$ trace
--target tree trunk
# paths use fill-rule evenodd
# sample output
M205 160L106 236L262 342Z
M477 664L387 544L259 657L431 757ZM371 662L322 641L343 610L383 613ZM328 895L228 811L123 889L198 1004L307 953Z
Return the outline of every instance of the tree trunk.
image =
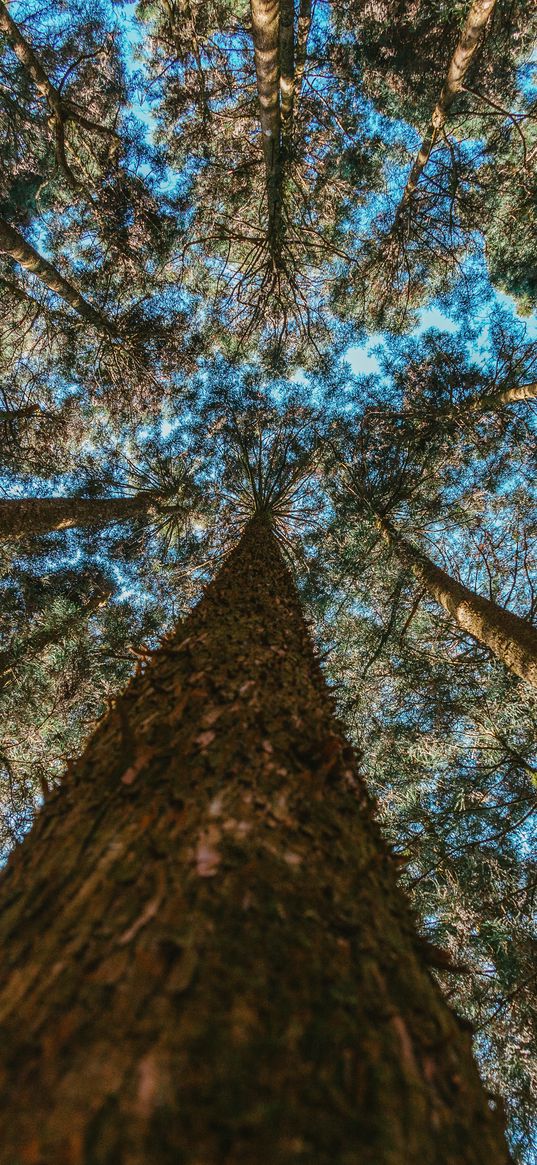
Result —
M111 320L87 301L59 272L28 243L22 235L4 220L0 218L0 252L10 255L12 259L26 270L40 279L48 289L52 291L68 304L84 319L100 331L114 338L120 335L118 328Z
M311 26L312 6L311 0L300 0L295 59L294 109L295 116L301 94L305 67L307 58L307 44Z
M102 528L112 523L125 521L146 513L153 501L150 494L140 494L133 497L95 498L59 497L8 499L0 499L0 539L18 539L75 527Z
M33 418L39 416L51 416L52 414L45 411L38 405L26 405L9 409L0 409L0 425L4 425L23 420Z
M291 145L293 120L294 94L294 76L295 72L294 57L294 0L280 0L280 108L282 147L286 155L290 152Z
M341 736L302 616L298 596L268 523L254 520L201 601L117 702L58 792L52 793L29 836L11 857L0 891L0 930L5 954L0 966L0 1003L3 1129L0 1165L252 1165L415 1165L506 1165L509 1159L497 1115L491 1111L471 1057L469 1036L446 1004L426 968L424 952L354 767L352 752Z
M491 392L478 395L459 402L457 405L448 407L439 411L439 415L452 419L460 417L463 419L467 413L473 415L492 411L520 401L537 399L537 381L528 384L518 385L508 385Z
M51 110L58 116L62 117L61 108L62 104L60 93L50 81L38 57L18 26L12 18L5 4L0 0L0 29L9 41L17 57L30 76L40 94L45 97Z
M395 219L396 224L412 197L435 144L445 124L448 112L454 100L463 88L468 71L481 45L486 26L494 10L496 0L473 0L457 46L451 59L444 84L438 101L433 112L429 126L411 170L404 192L397 209Z
M251 0L252 29L262 140L265 163L268 216L268 236L269 246L275 265L279 266L282 217L282 183L280 85L280 0Z
M537 629L525 620L490 600L483 598L450 576L442 569L437 566L423 553L415 548L400 535L391 522L377 514L377 523L385 539L401 561L436 600L456 621L463 631L488 648L507 668L532 685L537 688Z
M0 651L0 694L13 681L18 667L29 659L33 659L39 656L51 645L63 642L77 626L81 625L101 607L105 605L112 592L110 587L107 591L100 589L83 605L79 606L55 625L38 626L23 639L19 635L11 648Z
M62 98L61 93L51 81L34 49L11 16L5 4L0 0L0 30L8 39L17 57L28 73L39 93L45 97L58 125L62 126L66 121L71 120L92 131L119 140L116 131L86 116L76 104Z

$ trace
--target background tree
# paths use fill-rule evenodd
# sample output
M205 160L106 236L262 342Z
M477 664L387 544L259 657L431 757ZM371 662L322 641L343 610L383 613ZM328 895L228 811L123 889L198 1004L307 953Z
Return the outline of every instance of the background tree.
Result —
M277 230L272 253L251 6L243 3L129 5L81 2L42 7L6 4L0 43L0 215L13 245L0 259L0 503L61 498L98 516L100 504L154 498L144 519L68 528L2 542L0 649L8 666L0 695L3 846L20 838L126 680L139 661L143 671L160 639L202 594L255 510L277 517L279 547L296 577L329 679L420 917L420 930L444 991L476 1030L475 1045L488 1088L505 1095L516 1162L532 1165L531 1050L535 1042L532 828L536 772L534 698L529 688L445 613L381 537L374 511L455 581L535 626L535 347L532 317L525 328L491 278L527 313L534 302L534 7L499 0L396 232L393 218L461 35L469 4L277 5L278 51L271 82L278 122ZM191 489L179 526L170 522L161 468L187 468ZM352 465L360 498L348 494L340 462ZM30 269L38 255L61 292ZM114 589L107 603L89 611L102 585ZM93 1139L116 1157L99 1127Z

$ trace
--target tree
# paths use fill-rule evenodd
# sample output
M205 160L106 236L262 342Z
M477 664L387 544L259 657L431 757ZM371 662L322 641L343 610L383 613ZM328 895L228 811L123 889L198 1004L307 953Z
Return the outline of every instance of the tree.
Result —
M0 499L0 539L20 539L76 527L98 530L114 523L122 523L140 519L156 524L158 528L184 528L189 515L200 500L199 492L181 459L171 460L156 456L148 466L127 465L127 483L131 491L131 496L101 497L96 496L9 498ZM91 472L87 483L92 488Z
M517 615L478 595L452 578L443 570L437 566L421 551L412 546L382 514L376 514L376 520L382 533L404 565L409 568L421 584L425 586L439 603L456 619L460 627L490 649L509 668L526 681L537 687L537 629Z
M335 300L339 310L357 309L361 301L374 326L406 327L426 296L446 294L467 271L469 257L476 254L477 233L485 235L490 274L500 287L517 296L527 312L534 301L530 231L534 167L534 102L516 76L528 68L535 36L534 12L522 2L513 6L481 3L469 5L463 30L458 27L458 11L452 4L414 5L410 19L404 4L346 6L337 10L337 26L342 36L362 37L350 70L363 66L365 88L391 116L404 117L416 130L421 141L417 154L405 143L399 154L415 157L411 169L393 168L387 178L385 197L363 236L363 251L356 268L356 292L345 305L344 285ZM507 221L517 222L518 230L505 229ZM445 78L440 98L438 77ZM390 126L384 132L389 147Z
M246 354L259 336L280 359L284 345L304 352L316 345L328 326L319 304L339 265L352 261L355 234L348 221L380 182L380 163L373 157L372 136L359 99L357 81L342 80L338 71L338 50L329 21L310 11L308 4L236 6L190 3L157 8L142 3L141 12L152 30L145 49L154 87L161 85L161 99L154 112L176 168L187 168L192 181L191 214L178 271L214 303L213 330L218 328L229 351L233 339ZM263 111L260 136L260 107Z
M449 65L443 87L432 114L430 124L413 165L395 215L396 224L408 206L437 139L444 129L449 109L464 86L466 76L480 48L485 30L494 10L496 0L473 0L469 8L461 36Z
M146 515L152 504L153 499L145 494L133 497L109 497L101 498L57 497L6 499L0 501L0 535L5 539L30 537L59 530L82 526L99 529L113 522L122 522Z
M40 95L45 98L50 112L54 128L55 148L56 161L69 186L77 192L81 180L76 178L67 159L66 129L70 122L95 137L105 139L108 154L117 151L120 139L115 129L99 120L92 119L82 105L63 93L64 84L71 70L66 70L60 87L56 86L48 75L41 61L21 29L13 19L5 3L0 3L0 31L6 35L17 57L31 78ZM91 59L92 53L87 53L86 60Z
M266 512L256 517L194 612L122 696L60 793L49 800L33 832L11 861L4 883L3 929L11 964L1 972L10 1121L2 1159L28 1152L87 1160L96 1151L164 1161L183 1153L185 1160L243 1160L258 1145L282 1160L296 1159L297 1150L331 1162L335 1151L372 1162L384 1158L508 1162L507 1151L470 1059L468 1039L434 987L351 757L335 721L300 612L299 602ZM52 914L30 970L19 961L48 908ZM21 1044L30 1040L21 1079ZM325 873L327 837L333 872ZM179 776L174 758L185 757Z
M535 302L535 104L533 50L537 10L528 0L496 0L487 25L458 52L471 0L362 0L310 5L309 0L64 1L61 5L0 5L0 216L6 245L0 257L0 452L4 517L0 592L0 860L38 822L14 863L26 872L5 915L21 933L4 957L18 1041L11 1085L32 1131L23 1149L7 1144L8 1160L110 1162L125 1155L116 1137L138 1136L137 1159L162 1155L232 1161L403 1160L496 1156L470 1115L506 1104L516 1165L532 1165L535 1016L535 870L530 856L537 770L535 689L502 663L532 667L537 594L534 577L536 344L515 315ZM321 663L418 918L410 922L340 731L333 719L299 625L299 608L283 563L293 570ZM450 1018L425 976L426 964L475 1035L474 1047L488 1100L470 1080L468 1063ZM394 231L394 218L434 107L440 127ZM192 1124L175 1119L175 1090L186 1076ZM96 590L112 578L116 589L108 604L91 609ZM86 761L73 762L104 713ZM250 1103L263 1074L267 1105ZM77 1091L86 1115L68 1120ZM80 1070L86 1048L97 1083ZM42 1031L45 1068L34 1078ZM300 1132L277 1131L299 1113ZM435 1133L434 1070L441 1096ZM138 660L138 677L115 705Z
M0 251L8 255L15 263L19 264L27 271L42 281L49 290L53 292L66 302L86 321L108 336L117 338L119 334L116 324L102 312L87 301L74 286L26 241L23 236L5 221L0 219Z

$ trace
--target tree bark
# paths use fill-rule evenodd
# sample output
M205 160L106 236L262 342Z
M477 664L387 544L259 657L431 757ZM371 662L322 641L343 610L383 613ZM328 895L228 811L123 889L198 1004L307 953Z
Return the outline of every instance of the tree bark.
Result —
M483 598L450 576L400 535L391 522L377 514L377 523L385 539L401 561L436 600L456 621L461 629L487 648L510 670L537 689L537 629L525 620L490 600Z
M126 521L143 514L148 510L153 500L150 494L140 494L132 497L98 498L59 497L8 499L0 499L0 539L18 539L75 527L102 528L112 523Z
M510 404L526 400L537 399L537 381L528 384L518 385L507 385L489 393L484 393L464 400L455 405L438 411L440 416L450 419L464 416L468 413L472 415L493 411L500 409Z
M463 88L468 71L481 45L486 26L494 10L496 0L474 0L471 4L460 38L450 62L445 81L438 101L434 109L429 126L412 167L406 186L396 212L395 224L409 203L415 191L422 173L429 159L432 150L446 122L448 112L455 99Z
M61 624L54 626L39 626L27 635L22 641L19 637L11 648L0 651L0 694L13 681L18 667L29 659L38 657L52 644L63 642L76 627L82 624L101 607L105 605L112 592L111 587L106 591L99 589L83 606L77 606L71 614L62 619Z
M293 120L295 67L294 56L294 0L280 0L280 108L282 147L287 155L291 146Z
M26 270L40 279L46 286L74 309L82 318L102 332L113 338L119 337L120 333L116 325L105 315L93 306L57 271L55 267L39 254L25 239L19 232L4 220L0 218L0 252L10 255L12 259Z
M270 250L274 261L278 266L280 252L282 213L281 117L280 102L280 0L251 0L252 31L263 150L265 164L268 217L268 238Z
M0 409L0 425L40 416L52 415L44 410L38 405L26 405L9 409Z
M509 405L529 400L537 400L537 381L520 385L504 384L491 392L484 392L461 400L454 404L430 408L425 406L422 410L416 409L390 410L389 415L400 420L412 419L421 424L420 428L425 431L425 438L437 436L438 426L447 425L451 431L450 422L459 422L489 412L497 411ZM386 415L385 410L373 407L366 407L367 416Z
M301 94L304 74L307 57L307 44L311 25L312 7L311 0L300 0L295 59L294 108L294 113L296 114Z
M63 126L67 120L75 121L83 127L99 134L118 139L116 131L86 116L76 104L69 100L65 100L57 88L50 80L37 54L11 16L5 4L0 0L0 31L4 33L21 63L27 71L39 93L45 97L58 125Z
M509 1160L498 1115L491 1111L471 1057L470 1040L428 973L424 951L356 771L351 750L341 735L304 623L296 590L268 523L254 520L197 607L135 679L102 724L60 791L52 793L30 834L11 858L0 889L0 929L5 955L0 965L0 1009L4 1128L0 1163L68 1165L310 1165L506 1165Z

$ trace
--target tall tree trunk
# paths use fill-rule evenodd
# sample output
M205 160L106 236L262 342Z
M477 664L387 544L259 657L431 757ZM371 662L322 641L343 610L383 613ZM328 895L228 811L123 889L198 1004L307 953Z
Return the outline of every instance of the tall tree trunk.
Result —
M96 498L57 497L10 499L0 499L0 539L15 539L48 533L54 531L75 527L102 528L112 523L125 521L147 512L154 500L150 494L144 493L132 497Z
M295 63L294 58L294 0L280 0L280 110L282 147L287 157L291 147L293 120Z
M466 414L474 415L494 411L510 404L526 400L537 399L537 381L528 384L506 385L490 392L486 392L463 400L454 406L448 406L444 409L438 409L438 416L449 419L464 418Z
M294 110L295 114L298 107L302 89L304 73L307 57L307 44L311 27L312 7L312 0L300 0L298 22L295 58Z
M254 520L197 607L118 700L60 790L51 795L27 840L13 854L0 888L0 930L5 954L0 966L0 1003L3 1131L0 1165L29 1162L63 1165L281 1165L411 1165L506 1165L509 1160L498 1117L491 1111L471 1057L470 1040L429 976L423 950L354 766L352 752L341 736L302 616L298 596L268 523Z
M434 438L438 433L439 426L445 426L451 431L453 427L445 422L464 422L467 418L474 420L476 416L501 409L511 404L529 400L537 400L537 382L513 385L509 383L502 384L492 391L486 391L463 399L454 404L432 407L425 406L421 409L390 410L389 416L402 420L415 419L425 431L425 435ZM369 416L386 415L385 410L369 406L365 411Z
M406 186L395 215L395 224L412 198L432 150L446 122L448 112L455 99L463 88L468 71L481 45L486 26L494 10L496 0L474 0L471 4L460 38L450 62L445 81L438 101L434 109L429 126L411 170Z
M86 116L81 108L71 101L63 98L59 90L51 81L36 52L10 14L5 3L0 0L0 31L5 34L19 60L26 70L39 93L46 98L48 105L56 120L57 124L62 125L69 120L75 121L83 127L108 137L119 140L116 131Z
M509 669L532 685L537 688L537 629L525 620L490 600L483 598L450 576L400 535L391 522L377 514L377 523L385 539L401 561L436 600L456 621L463 630L488 649Z
M17 421L28 419L39 416L50 416L53 414L42 409L38 404L28 405L17 407L12 409L0 408L0 425L10 424Z
M76 289L49 261L42 257L20 233L4 220L0 218L0 252L10 255L12 259L26 270L40 279L46 286L74 309L82 318L102 332L112 337L119 337L120 333L116 325L103 313L89 303Z
M85 623L89 617L105 604L112 593L111 587L107 590L99 589L85 604L78 606L60 621L44 626L40 625L22 639L18 636L14 645L9 649L0 651L0 693L13 681L18 667L29 659L37 657L53 644L61 643L79 626Z
M281 245L282 207L281 114L280 109L280 0L251 0L252 31L263 150L265 163L268 216L268 243L274 263L279 266Z

